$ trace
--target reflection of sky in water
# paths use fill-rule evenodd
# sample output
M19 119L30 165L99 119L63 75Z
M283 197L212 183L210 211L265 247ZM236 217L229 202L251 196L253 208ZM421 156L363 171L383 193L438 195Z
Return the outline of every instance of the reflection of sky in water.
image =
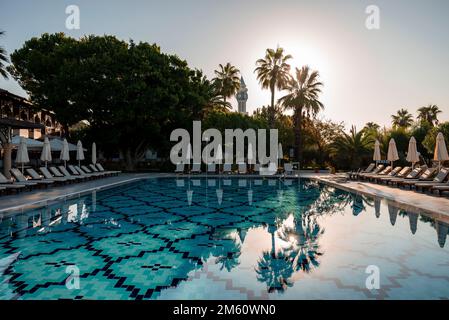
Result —
M449 250L445 244L449 225L417 213L407 212L377 200L355 195L307 181L284 183L274 180L259 182L233 178L230 184L221 180L179 180L163 179L104 191L2 220L0 227L0 297L42 299L68 298L105 299L180 299L184 298L213 299L290 299L445 298L449 297ZM64 288L65 267L72 264L81 266L83 288L76 292ZM380 290L365 289L366 268L369 264L380 267Z

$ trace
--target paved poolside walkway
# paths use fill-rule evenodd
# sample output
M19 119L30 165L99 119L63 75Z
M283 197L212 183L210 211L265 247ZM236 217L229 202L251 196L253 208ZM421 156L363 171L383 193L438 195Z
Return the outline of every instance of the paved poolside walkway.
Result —
M69 197L83 192L87 192L107 186L112 186L133 181L134 180L139 179L145 176L145 174L121 174L121 175L72 184L61 186L51 186L46 189L41 189L30 191L24 191L18 194L12 195L8 195L0 197L0 212L8 210L9 211L22 206L42 205L49 201L55 200L62 197Z
M411 211L423 211L435 215L442 218L449 218L449 197L439 197L424 193L416 192L412 190L402 189L373 183L347 180L348 181L343 180L341 175L322 175L311 177L328 184L348 191L357 192L371 196L383 198L403 209L407 209Z

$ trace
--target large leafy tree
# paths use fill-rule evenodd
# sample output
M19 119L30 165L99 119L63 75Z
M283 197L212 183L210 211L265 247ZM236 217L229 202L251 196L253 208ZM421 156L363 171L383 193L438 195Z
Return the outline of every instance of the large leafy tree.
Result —
M271 93L271 102L269 112L269 124L272 129L274 127L275 119L275 93L276 89L281 90L285 89L290 79L290 66L287 61L293 57L288 54L286 55L283 48L278 47L277 49L266 49L265 57L258 60L257 59L255 72L257 73L257 78L263 89L269 89Z
M6 65L9 61L6 50L3 46L0 46L0 75L4 77L6 80L8 77L8 72L7 74L5 63ZM0 36L2 36L4 35L4 31L0 31Z
M392 125L395 127L403 128L407 128L411 126L413 123L413 116L406 109L402 108L403 109L398 110L396 114L391 116L392 118Z
M66 128L85 119L89 125L85 133L86 142L96 141L98 145L106 155L120 153L124 156L127 169L133 170L148 148L157 150L164 154L169 150L169 143L167 138L172 130L179 127L190 128L193 119L200 119L203 111L203 107L211 103L212 95L211 85L200 71L190 69L186 62L173 55L163 54L157 45L145 43L128 43L111 36L90 36L77 40L67 37L62 34L54 34L32 39L13 54L13 74L30 94L32 101L39 105L55 112L58 119Z
M288 93L278 101L285 110L293 110L294 116L295 139L296 155L298 161L302 162L302 128L304 116L316 115L324 107L319 98L323 84L319 80L319 75L318 71L312 71L308 66L304 66L300 69L296 68L296 74L295 78L291 78L288 82L286 89Z
M55 34L44 34L39 38L33 38L25 42L22 48L17 50L11 54L11 59L12 65L7 68L11 74L28 93L32 102L39 107L56 112L58 121L62 124L65 134L68 135L68 127L86 118L86 108L83 108L75 103L73 96L82 91L82 83L75 81L77 75L72 72L78 70L74 67L81 58L76 55L80 53L76 46L76 40L72 38L67 37L62 33Z
M230 98L236 94L240 87L240 71L236 67L232 65L228 61L225 65L219 64L219 69L214 71L216 76L213 80L217 88L218 94L222 97L224 102L226 102L227 98Z
M437 125L438 125L438 114L442 112L437 105L430 105L423 107L419 108L418 111L418 118L421 122L425 121L432 125L432 126Z

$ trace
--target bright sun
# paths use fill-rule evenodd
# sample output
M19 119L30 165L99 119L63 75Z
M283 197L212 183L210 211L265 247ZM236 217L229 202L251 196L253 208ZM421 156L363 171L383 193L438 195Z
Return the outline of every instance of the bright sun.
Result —
M320 51L315 48L304 45L291 43L286 43L283 47L286 53L290 54L294 57L290 62L292 69L292 73L294 73L295 68L300 68L304 65L308 65L311 69L319 71L321 76L325 75L329 72L328 63L324 56Z

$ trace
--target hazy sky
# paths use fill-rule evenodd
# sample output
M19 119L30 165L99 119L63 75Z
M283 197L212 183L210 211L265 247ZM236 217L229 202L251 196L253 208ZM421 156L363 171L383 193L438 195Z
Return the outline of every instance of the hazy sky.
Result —
M0 42L10 52L22 46L25 40L43 33L63 32L76 38L86 34L111 34L125 40L145 41L159 44L164 52L173 53L188 61L189 65L203 70L209 78L220 63L230 62L240 69L249 89L248 111L269 103L269 92L260 88L254 73L255 61L263 56L266 48L280 46L293 55L292 66L307 64L319 70L324 85L322 100L325 105L324 117L360 127L369 120L389 126L392 114L402 107L408 108L415 116L417 108L430 103L438 105L443 111L440 120L449 120L449 0L390 0L380 1L351 0L304 1L226 0L110 1L88 0L80 1L42 0L38 1L24 0L8 1L0 0L0 29L7 32ZM65 7L71 4L79 5L81 15L81 30L66 30L65 25ZM368 5L377 5L380 9L380 30L369 30L364 26L367 15L364 11ZM21 95L26 95L15 82L0 79L0 87Z

